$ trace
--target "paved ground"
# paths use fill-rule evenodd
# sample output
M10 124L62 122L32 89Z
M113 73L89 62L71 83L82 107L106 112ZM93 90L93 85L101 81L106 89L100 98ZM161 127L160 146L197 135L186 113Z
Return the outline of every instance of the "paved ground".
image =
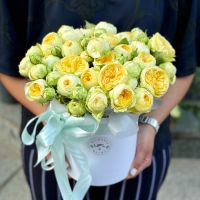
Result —
M20 142L18 137L18 133L20 114L20 108L16 105L5 105L0 102L0 131L1 129L0 138L0 200L31 200L28 187L27 186L23 175L20 157ZM158 200L200 200L200 160L197 155L196 158L183 158L184 156L183 154L180 158L173 158L170 169L168 174L167 179L161 190L159 194Z

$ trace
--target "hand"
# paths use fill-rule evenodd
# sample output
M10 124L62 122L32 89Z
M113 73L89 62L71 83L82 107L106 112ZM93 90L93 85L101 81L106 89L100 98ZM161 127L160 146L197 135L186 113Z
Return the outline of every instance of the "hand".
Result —
M131 166L130 172L127 177L127 179L133 178L135 177L146 168L150 166L152 161L152 155L154 146L154 142L156 133L153 127L147 124L141 124L143 125L139 125L138 136L137 142L136 153L135 158Z

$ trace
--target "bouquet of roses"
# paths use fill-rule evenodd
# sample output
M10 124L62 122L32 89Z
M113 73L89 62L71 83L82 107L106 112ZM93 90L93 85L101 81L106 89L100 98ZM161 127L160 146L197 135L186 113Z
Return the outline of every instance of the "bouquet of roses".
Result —
M25 144L30 144L34 142L35 138L37 124L42 121L46 121L46 124L37 137L36 142L38 150L38 163L41 162L44 169L55 169L56 177L64 199L70 196L76 199L82 199L92 180L91 179L88 164L84 154L74 146L69 144L84 142L91 135L98 132L98 127L102 124L102 119L107 115L111 115L115 122L120 120L119 116L126 114L142 114L150 111L153 105L154 98L162 97L167 91L170 85L174 83L176 79L176 68L172 63L175 59L175 51L168 41L160 33L155 33L152 37L148 37L147 34L138 28L134 28L129 32L123 32L117 33L117 28L112 24L105 22L100 22L96 25L86 22L85 28L74 29L73 27L65 25L61 26L57 32L48 33L43 39L41 44L37 44L29 49L19 65L19 71L21 75L29 79L25 87L25 95L31 101L36 101L43 104L50 103L48 111L39 116L33 133L29 134L26 127L22 135L22 139ZM79 174L76 194L70 190L68 186L65 187L61 179L64 177L67 183L67 177L65 169L65 155L70 162L70 158L69 153L83 173ZM46 163L45 156L51 151L52 157ZM64 142L64 150L57 148ZM60 152L64 151L62 163ZM69 163L72 167L73 160ZM28 126L35 118L26 125ZM60 134L67 131L67 134ZM80 162L80 155L83 157Z

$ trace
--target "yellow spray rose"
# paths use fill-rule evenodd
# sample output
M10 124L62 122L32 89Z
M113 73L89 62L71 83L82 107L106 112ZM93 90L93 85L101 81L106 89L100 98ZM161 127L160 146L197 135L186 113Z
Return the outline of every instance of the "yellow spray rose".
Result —
M89 68L89 69L83 72L81 76L81 81L83 85L86 89L90 89L90 88L98 85L98 81L99 71L95 70L93 69L95 68Z
M61 59L61 60L57 62L55 66L56 70L60 72L65 74L72 73L77 74L75 75L80 75L86 70L89 68L89 65L87 61L79 56L75 56L73 55L71 56L65 57Z
M48 33L44 38L43 38L41 47L44 55L47 56L52 54L52 55L60 57L61 55L62 40L57 33L53 32Z
M123 56L125 59L126 60L130 60L132 56L133 50L131 46L131 45L124 44L120 44L118 45L114 48L114 52L119 55Z
M79 77L75 76L77 75L71 74L66 74L68 75L64 75L58 79L57 86L57 92L62 95L66 97L70 97L71 93L75 88L77 85L81 85L81 81L80 81Z
M93 58L97 58L101 57L107 53L110 49L110 46L108 41L102 38L95 38L90 40L87 46L87 51L90 57L91 56Z
M96 59L94 59L93 65L96 66L101 66L109 63L114 62L115 58L115 54L112 52L107 54L106 55Z
M40 101L42 98L43 94L45 90L45 88L47 85L45 81L46 80L41 79L37 79L39 80L33 81L26 83L25 88L25 94L28 100L32 101L37 100L35 101Z
M134 90L136 101L136 102L133 108L129 109L128 111L132 113L139 114L146 113L150 111L152 107L153 103L153 96L147 89L139 87L138 87Z
M130 108L134 106L136 101L135 96L135 95L132 89L129 85L124 84L120 84L115 87L114 88L114 89L109 92L109 96L111 101L111 108L114 109L114 112L124 112L128 110Z
M97 121L100 121L104 114L106 107L107 109L108 104L108 100L106 95L102 89L98 86L94 87L93 87L89 90L88 95L86 99L86 103L87 109L93 115Z
M143 69L142 74L141 72L140 85L143 87L147 89L156 97L160 97L164 95L167 91L169 87L169 79L168 75L166 71L156 66L154 67L150 67Z
M72 60L72 66L74 69L74 73L77 75L81 75L85 70L89 69L89 65L87 61L79 56L75 56Z
M142 70L143 69L147 67L151 67L156 65L156 60L151 54L143 52L142 52L140 53L139 54L139 55L133 59L133 61L139 64Z
M150 53L150 51L149 47L145 44L139 41L133 41L131 44L132 47L135 54L138 55L138 54L143 52L148 53Z
M173 47L171 45L166 39L166 38L161 35L160 33L155 33L150 39L148 43L149 46L154 56L156 57L157 63L167 62L171 62L175 60L175 51Z
M66 40L64 44L62 46L62 55L63 57L67 56L65 57L72 55L80 55L82 51L83 51L81 46L80 45L77 41L70 40Z
M61 73L66 74L70 73L74 73L74 69L71 63L72 63L72 61L75 57L75 55L70 56L66 57L65 57L59 60L55 65L55 70L59 71Z
M127 72L126 70L121 64L117 63L111 63L106 65L100 70L99 81L99 85L106 91L108 91L112 89L118 84L125 82L127 79Z
M118 37L114 34L110 33L104 33L99 36L102 38L103 38L109 42L111 48L114 48L120 41Z

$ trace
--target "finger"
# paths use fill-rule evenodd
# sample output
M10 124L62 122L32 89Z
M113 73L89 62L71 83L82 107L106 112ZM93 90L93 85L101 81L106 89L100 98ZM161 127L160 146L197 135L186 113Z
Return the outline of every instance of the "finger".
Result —
M126 178L130 179L128 178L133 178L137 176L139 174L145 169L151 165L152 160L152 156L149 156L145 158L138 168L135 168L133 163L133 167L130 171L130 173L128 177Z
M135 174L138 174L138 170L141 168L143 163L144 163L146 155L145 156L145 152L140 150L141 151L137 151L136 154L136 156L134 160L130 170L130 174L132 177L137 175Z
M49 153L45 158L46 162L47 161L50 159L51 155L51 153Z

